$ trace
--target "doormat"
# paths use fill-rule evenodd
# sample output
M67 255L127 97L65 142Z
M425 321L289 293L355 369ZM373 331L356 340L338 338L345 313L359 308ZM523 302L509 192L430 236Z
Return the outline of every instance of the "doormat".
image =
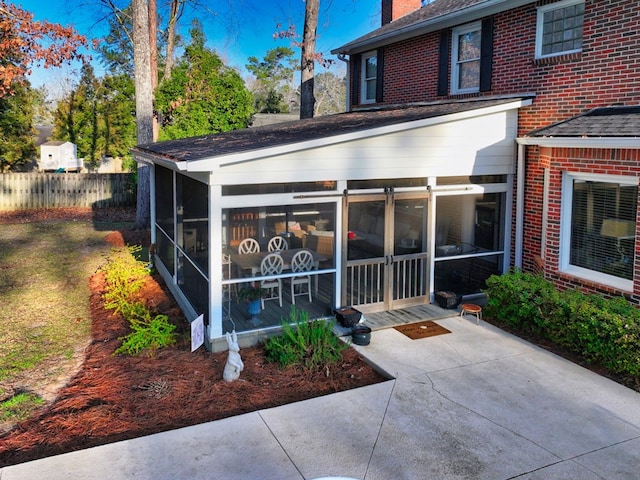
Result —
M438 324L432 321L424 321L415 323L392 327L412 339L418 339L430 337L448 333L452 333L450 331Z

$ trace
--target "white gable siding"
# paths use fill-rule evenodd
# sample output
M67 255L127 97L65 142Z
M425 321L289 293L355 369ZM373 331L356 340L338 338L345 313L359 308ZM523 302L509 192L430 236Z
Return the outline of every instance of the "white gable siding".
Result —
M212 183L222 185L358 179L500 174L514 174L515 139L517 134L517 110L511 110L482 116L371 137L228 165L224 165L212 172Z

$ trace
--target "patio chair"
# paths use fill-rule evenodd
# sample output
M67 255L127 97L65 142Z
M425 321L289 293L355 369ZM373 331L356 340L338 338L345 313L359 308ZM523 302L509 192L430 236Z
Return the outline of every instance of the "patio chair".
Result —
M291 297L293 305L295 305L295 296L308 295L309 302L312 302L311 285L312 278L310 274L303 276L298 276L290 278L291 290ZM293 273L306 272L313 270L315 264L313 256L311 252L307 250L302 250L294 255L291 261L291 269ZM307 285L306 291L299 289L298 293L296 293L296 287L302 286Z
M274 275L278 275L282 273L284 263L282 257L276 253L271 253L263 258L260 269L263 276ZM282 307L282 281L281 277L276 279L266 280L261 280L261 287L269 291L269 296L261 299L262 308L264 309L264 304L265 300L278 299L280 307ZM274 293L277 288L277 295Z
M271 252L284 250L288 250L288 243L284 237L280 236L274 236L269 240L268 245L268 251Z
M251 238L246 238L239 244L238 251L239 254L243 254L256 253L260 252L260 245L255 239Z

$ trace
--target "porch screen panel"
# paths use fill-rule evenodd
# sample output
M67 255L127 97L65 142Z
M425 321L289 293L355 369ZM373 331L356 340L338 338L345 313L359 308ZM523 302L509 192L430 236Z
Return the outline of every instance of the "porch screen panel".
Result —
M633 185L624 185L615 183L580 180L576 179L573 183L571 219L570 263L576 266L630 280L632 279L636 237L635 239L638 187Z
M441 196L436 199L436 229L435 236L436 246L434 272L434 290L449 290L463 295L480 293L486 286L485 281L492 275L502 273L504 256L505 218L505 193L487 193L482 195L474 194Z
M207 185L182 175L177 175L177 200L176 205L178 234L176 240L178 244L201 271L208 275L208 190Z
M173 275L175 266L174 247L174 190L173 171L156 165L154 168L155 187L156 193L155 201L156 205L156 253L169 272Z
M197 314L204 314L206 320L208 317L209 291L209 283L207 278L203 276L201 272L186 256L179 252L178 257L178 264L177 279L179 287L195 310Z
M173 171L159 166L155 166L155 185L156 195L155 199L156 205L156 224L172 239L174 230L174 217L173 210L174 202Z

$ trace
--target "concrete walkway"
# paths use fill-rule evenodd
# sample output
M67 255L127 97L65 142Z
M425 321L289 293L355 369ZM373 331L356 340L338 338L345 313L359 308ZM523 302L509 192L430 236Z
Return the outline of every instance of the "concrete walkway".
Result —
M396 378L384 383L205 424L3 468L0 472L0 480L138 479L151 480L205 479L296 480L332 476L350 477L363 480L441 479L628 480L640 478L640 394L573 364L491 326L470 317L452 317L436 321L453 333L413 341L393 329L373 331L370 346L356 347L369 359Z

